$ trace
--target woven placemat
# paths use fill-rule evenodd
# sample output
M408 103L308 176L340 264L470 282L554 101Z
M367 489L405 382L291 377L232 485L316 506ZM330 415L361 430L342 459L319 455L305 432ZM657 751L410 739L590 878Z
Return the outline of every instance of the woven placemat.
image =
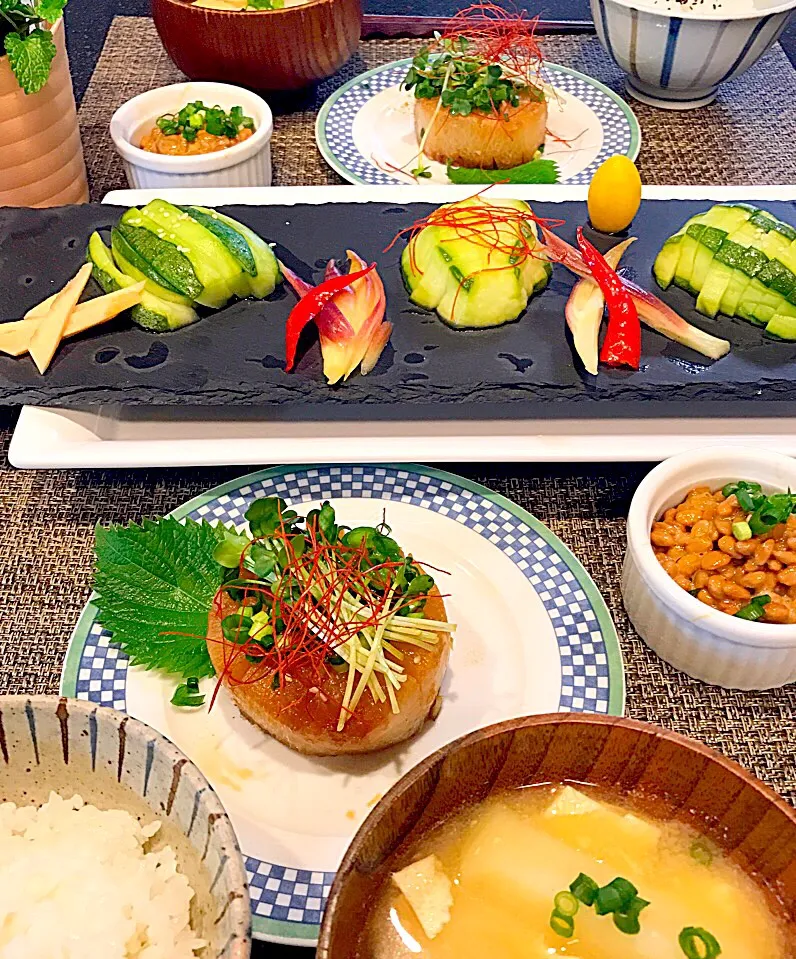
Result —
M796 182L796 152L791 148L796 136L796 72L778 44L755 67L739 79L723 87L715 104L697 111L675 112L656 110L629 99L642 127L643 142L639 165L644 182L656 184L681 183L759 184ZM167 57L151 21L138 17L116 17L79 112L92 198L101 199L108 190L127 187L123 170L107 131L112 112L129 98L150 88L185 79ZM366 69L414 54L423 42L415 40L369 40L362 43L358 54L336 75L321 85L298 109L276 114L273 142L274 176L275 185L339 184L344 181L324 163L315 145L314 126L317 109L336 88ZM591 34L545 36L543 47L546 59L585 72L622 94L623 76Z
M744 764L796 804L796 686L765 693L728 692L696 682L670 668L642 644L625 617L619 589L629 499L648 467L544 466L468 467L457 465L450 468L505 495L544 521L572 550L590 572L614 616L625 660L628 715L658 723L703 741ZM5 692L55 692L69 634L90 591L94 524L135 520L167 512L199 492L252 470L241 467L218 469L60 472L19 472L7 466L10 418L0 411L0 575L0 689Z

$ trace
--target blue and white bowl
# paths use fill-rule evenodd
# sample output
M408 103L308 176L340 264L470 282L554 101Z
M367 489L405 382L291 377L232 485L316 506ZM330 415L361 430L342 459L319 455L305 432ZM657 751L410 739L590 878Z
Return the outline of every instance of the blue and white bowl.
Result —
M796 0L787 0L754 9L756 0L647 0L640 4L631 0L590 0L592 13L600 41L609 54L627 75L627 91L634 98L653 106L676 110L705 106L713 100L720 84L739 76L752 66L778 39L796 6Z
M66 799L78 794L87 802L101 809L123 809L146 824L158 819L162 824L152 847L167 843L175 852L180 871L185 874L195 894L191 904L191 928L209 944L201 953L203 959L250 959L251 919L246 873L233 828L220 801L202 774L170 741L144 723L107 707L63 697L0 695L0 803L43 804L53 790Z

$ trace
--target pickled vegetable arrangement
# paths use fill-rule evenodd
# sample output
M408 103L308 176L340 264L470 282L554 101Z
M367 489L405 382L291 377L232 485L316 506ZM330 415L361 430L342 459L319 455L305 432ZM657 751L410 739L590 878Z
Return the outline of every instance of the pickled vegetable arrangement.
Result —
M783 339L796 340L796 229L749 203L718 204L706 212L690 218L679 231L668 239L655 260L654 273L659 284L665 289L673 283L697 296L696 310L712 318L719 313L738 317L765 328L766 332Z

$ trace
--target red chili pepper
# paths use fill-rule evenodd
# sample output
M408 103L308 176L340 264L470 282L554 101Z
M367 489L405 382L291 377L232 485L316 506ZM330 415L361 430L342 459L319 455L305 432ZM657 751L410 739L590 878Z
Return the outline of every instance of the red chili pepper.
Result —
M608 307L609 319L606 335L600 354L600 361L610 366L626 365L635 370L639 368L641 352L641 329L637 310L632 298L621 279L595 247L585 238L581 227L577 228L577 239L583 258L590 270L593 278L600 287Z
M355 281L363 277L373 270L377 264L373 263L366 269L357 272L331 277L308 292L299 301L289 315L286 326L286 371L290 371L294 365L296 352L300 335L305 326L319 315L323 309L335 295L348 287Z

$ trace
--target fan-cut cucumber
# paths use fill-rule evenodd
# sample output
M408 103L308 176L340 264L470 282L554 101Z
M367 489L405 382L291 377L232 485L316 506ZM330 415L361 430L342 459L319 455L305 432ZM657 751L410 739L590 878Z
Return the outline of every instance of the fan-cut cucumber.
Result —
M273 291L282 278L277 259L269 244L249 228L235 220L217 211L207 208L196 206L196 210L217 220L236 231L245 239L253 255L256 267L256 276L250 276L251 295L259 299L269 296Z
M117 227L118 231L129 246L134 250L136 259L141 261L134 264L153 280L163 286L191 299L198 299L203 290L202 284L190 260L184 252L178 249L177 245L159 236L156 231L148 228L142 221L139 210L131 209L124 213Z
M429 223L413 236L402 255L402 272L413 303L435 310L443 321L456 328L484 328L501 325L518 319L526 307L530 296L544 289L552 271L551 265L541 254L534 255L537 238L535 224L529 216L503 219L497 212L491 220L491 208L507 207L522 214L530 214L530 208L523 201L505 200L490 200L474 197L443 208L457 213L449 218L454 222ZM484 242L474 241L466 229L458 226L465 223L472 207L474 222L487 222Z
M251 249L245 237L239 232L224 222L218 217L214 217L195 207L181 205L180 210L187 214L216 237L222 243L244 272L253 277L257 277L257 266Z
M120 270L137 281L145 281L147 290L154 295L171 302L189 305L193 302L190 296L184 295L167 286L161 274L156 271L151 263L138 253L137 249L132 246L119 228L114 228L111 232L111 243L114 259Z
M188 258L203 287L202 292L195 300L213 309L223 307L236 295L244 296L248 294L248 283L239 264L230 254L222 242L187 214L163 200L152 200L139 213L141 224L172 244Z
M142 295L140 304L131 308L131 318L139 327L156 332L164 332L178 329L196 322L199 318L195 310L189 305L166 301L145 289ZM105 244L98 232L91 234L88 246L87 258L92 264L92 275L106 294L132 285L137 281L120 270L114 262L111 250Z

